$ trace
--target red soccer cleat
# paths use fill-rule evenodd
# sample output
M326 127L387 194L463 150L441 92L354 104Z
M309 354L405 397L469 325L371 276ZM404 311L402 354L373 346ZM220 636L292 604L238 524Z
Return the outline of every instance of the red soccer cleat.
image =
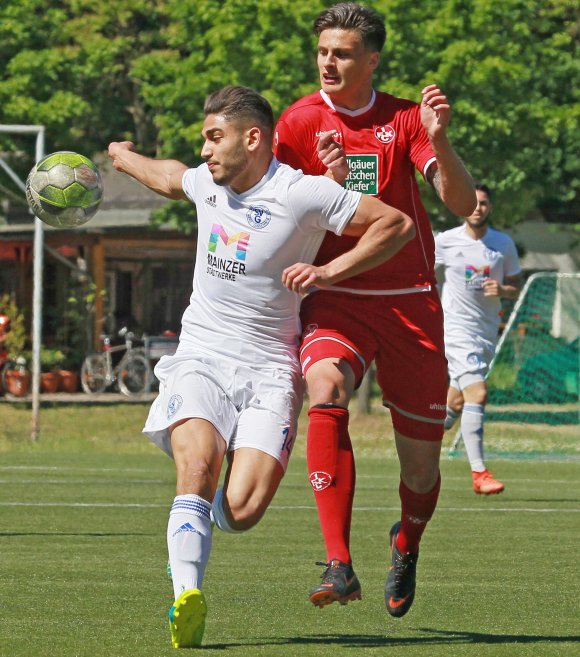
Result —
M504 484L494 478L490 472L487 469L481 472L472 472L473 484L473 489L476 494L481 494L488 495L501 493L504 489Z

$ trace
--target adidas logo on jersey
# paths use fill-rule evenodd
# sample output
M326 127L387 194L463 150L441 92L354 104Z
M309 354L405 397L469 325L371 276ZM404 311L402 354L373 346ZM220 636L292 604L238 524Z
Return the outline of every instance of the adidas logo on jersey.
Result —
M205 199L205 203L215 208L216 206L216 195L213 195Z
M455 257L462 257L460 258L464 257L463 253L460 251L455 254Z

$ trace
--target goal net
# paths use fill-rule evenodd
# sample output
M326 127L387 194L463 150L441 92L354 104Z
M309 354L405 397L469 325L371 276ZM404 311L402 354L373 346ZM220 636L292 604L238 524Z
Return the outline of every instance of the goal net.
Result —
M580 274L537 273L529 278L512 312L498 343L487 381L488 405L525 404L556 405L578 402L579 394Z
M486 448L500 456L516 451L518 456L529 451L557 457L579 453L578 428L580 421L580 387L579 382L580 360L579 346L580 332L580 274L542 273L529 277L511 313L499 340L486 382L488 395L485 418L486 426ZM450 454L458 447L461 437L460 429L455 435Z

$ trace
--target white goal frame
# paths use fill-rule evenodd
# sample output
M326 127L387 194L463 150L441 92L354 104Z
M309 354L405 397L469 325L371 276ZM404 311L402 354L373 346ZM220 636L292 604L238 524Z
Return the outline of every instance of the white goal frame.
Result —
M32 320L32 416L31 438L32 442L38 440L39 434L40 383L40 354L42 338L42 306L43 298L42 294L43 266L44 225L39 218L35 216L34 231L33 262L33 297ZM0 124L0 133L19 134L29 134L36 135L35 156L35 162L40 161L44 155L45 143L45 127L41 125L6 125ZM0 156L0 166L20 189L25 193L25 184L4 160Z

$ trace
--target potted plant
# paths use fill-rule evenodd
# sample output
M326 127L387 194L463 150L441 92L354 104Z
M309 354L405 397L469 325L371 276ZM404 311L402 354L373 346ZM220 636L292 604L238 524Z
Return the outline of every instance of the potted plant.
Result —
M64 358L64 354L61 350L53 348L49 348L42 346L40 352L40 365L41 367L40 382L41 391L45 393L53 393L58 391L60 379L59 370Z
M71 348L65 348L63 351L63 359L58 370L59 378L59 391L71 393L77 392L79 388L80 374L80 368L82 364L83 353Z
M93 284L84 279L72 279L69 283L70 289L65 308L62 313L61 322L57 335L57 344L62 345L63 359L59 370L60 378L59 390L65 392L75 392L79 389L80 372L85 355L91 350L90 327L91 314L90 309Z
M26 328L24 315L20 311L13 298L9 294L5 294L0 297L0 314L6 315L10 320L10 327L3 340L0 351L4 352L5 364L2 378L5 391L13 396L22 397L29 393L31 378L24 352L27 340Z

